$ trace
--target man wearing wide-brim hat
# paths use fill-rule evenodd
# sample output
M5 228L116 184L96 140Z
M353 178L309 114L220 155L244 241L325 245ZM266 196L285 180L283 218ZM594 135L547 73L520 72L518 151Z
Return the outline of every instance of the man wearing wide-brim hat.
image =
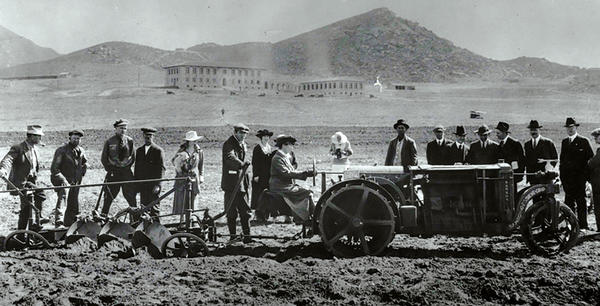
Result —
M596 223L596 231L600 233L600 146L597 150L595 155L588 162L588 166L590 169L590 180L592 187L592 194L594 206L594 212ZM595 128L591 133L592 137L593 137L596 144L600 144L600 128Z
M523 173L525 163L525 159L523 147L519 141L510 135L510 126L507 122L499 121L495 129L499 144L499 159L502 159L506 163L510 164L515 173ZM517 183L523 179L523 175L514 175L514 191L517 192Z
M232 240L236 238L236 223L237 217L239 214L241 224L244 243L251 242L250 233L250 215L249 194L248 196L250 179L247 171L245 174L241 173L244 166L249 166L250 162L247 159L247 146L245 140L250 130L245 124L240 123L233 126L233 135L228 138L224 143L222 149L222 172L221 187L224 192L224 201L225 205L231 203L231 207L224 207L227 211L227 221L228 227ZM236 185L241 174L244 175L241 180L239 186ZM238 187L235 193L236 187Z
M134 178L131 168L136 159L133 139L126 134L129 122L125 119L119 119L112 124L115 130L115 135L109 138L104 144L101 157L101 161L107 173L105 180L107 182L132 181ZM122 188L123 194L130 207L136 207L136 189L133 183L119 184L104 186L105 190L104 201L102 209L102 215L107 216L113 201Z
M498 162L499 156L499 147L497 143L489 139L489 135L491 132L487 125L483 124L477 130L473 132L479 136L479 140L471 143L469 151L465 161L469 164L494 164Z
M588 138L581 136L576 132L579 125L573 117L568 117L564 126L568 136L562 140L559 164L560 177L565 193L565 204L575 211L577 215L580 229L588 229L587 217L586 188L586 182L589 178L589 171L587 163L594 155Z
M59 186L80 185L87 170L87 160L84 149L80 145L81 139L84 135L82 130L75 129L69 132L68 142L60 147L55 152L50 171L51 173L51 181L54 186ZM60 210L62 203L66 201L66 208L63 222L65 226L69 226L76 221L76 217L79 213L79 203L78 198L79 192L79 188L69 188L68 195L64 188L57 188L57 203L55 209L55 216L57 220L60 215Z
M44 134L40 125L29 125L27 128L27 139L21 143L13 145L0 163L0 177L6 179L11 183L7 185L8 190L13 190L10 195L20 195L21 207L18 220L18 229L26 229L32 212L32 204L41 212L42 208L42 204L46 197L45 193L40 190L29 193L23 193L19 194L10 184L19 189L26 188L36 188L39 168L39 153L37 147L41 142L41 139ZM37 214L34 214L34 223L28 228L32 230L40 229L41 223L48 221L44 219L37 221Z
M164 150L153 141L158 129L151 127L144 127L141 129L144 139L144 144L137 149L135 154L136 158L134 169L134 176L136 180L140 180L159 179L163 178L166 169L165 164ZM145 206L158 199L161 189L161 182L138 183L137 190L140 194L140 203ZM149 214L155 218L155 220L160 221L155 217L159 215L160 207L160 201L150 208Z
M440 125L434 127L432 131L434 134L435 138L427 144L426 153L427 163L431 165L446 165L451 164L450 157L450 148L451 142L445 138L445 128Z
M469 151L469 146L465 143L466 133L463 125L458 125L455 132L453 133L455 136L455 141L450 145L450 149L449 156L450 164L465 164L466 157Z
M411 127L403 119L399 119L393 126L393 127L397 134L397 136L389 142L388 148L385 161L385 166L391 166L393 165L407 167L417 165L417 150L415 141L406 135L407 130Z
M525 162L525 167L524 171L529 174L532 174L546 171L546 163L539 160L558 160L558 154L554 142L550 139L542 136L541 131L543 127L537 120L531 120L527 128L529 130L531 138L524 144ZM528 175L526 178L530 185L551 183L544 178ZM549 163L551 167L556 167L557 161Z

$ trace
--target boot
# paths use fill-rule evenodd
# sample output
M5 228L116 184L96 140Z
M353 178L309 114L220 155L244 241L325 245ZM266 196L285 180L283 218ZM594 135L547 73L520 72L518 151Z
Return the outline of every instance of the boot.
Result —
M236 225L235 221L227 220L228 230L229 230L230 238L229 240L232 241L237 239L236 232Z

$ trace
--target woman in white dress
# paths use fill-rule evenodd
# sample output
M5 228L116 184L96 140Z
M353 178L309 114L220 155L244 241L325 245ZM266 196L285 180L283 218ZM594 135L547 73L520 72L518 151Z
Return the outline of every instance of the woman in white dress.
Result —
M190 202L190 209L194 209L194 203L196 196L199 192L199 184L204 183L203 172L203 152L199 147L198 142L204 136L198 136L196 131L187 131L185 138L185 143L182 144L176 155L172 158L172 162L175 168L177 178L188 177L192 179L192 185L191 200L186 187L187 180L177 180L173 186L178 189L174 192L173 208L172 214L181 214L181 219L183 219L183 213Z

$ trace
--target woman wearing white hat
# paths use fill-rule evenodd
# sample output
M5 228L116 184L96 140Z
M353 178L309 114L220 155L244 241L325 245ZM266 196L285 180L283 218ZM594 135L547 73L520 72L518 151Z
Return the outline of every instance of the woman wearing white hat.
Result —
M331 137L331 142L330 153L333 157L332 164L332 170L337 170L344 171L347 167L349 165L349 161L348 157L353 154L350 143L347 138L343 133L338 131L333 135Z
M197 142L203 138L203 136L198 136L196 131L188 131L185 136L185 143L182 144L176 155L172 158L172 162L175 167L176 177L190 177L193 179L192 186L192 192L191 199L188 199L188 193L185 187L188 181L182 180L175 181L174 187L179 189L174 192L173 210L173 214L182 214L180 218L183 218L183 213L187 208L187 203L191 203L190 209L194 209L193 204L196 196L199 192L199 184L203 183L203 152Z

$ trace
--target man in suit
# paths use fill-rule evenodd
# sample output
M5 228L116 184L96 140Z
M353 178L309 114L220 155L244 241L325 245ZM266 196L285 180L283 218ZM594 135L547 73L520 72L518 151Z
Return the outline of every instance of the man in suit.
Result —
M456 127L456 132L453 134L456 135L456 140L450 145L449 154L449 158L450 164L464 164L466 160L466 157L469 151L469 146L465 144L465 139L466 135L464 127L460 125Z
M509 125L508 123L500 121L497 125L496 130L496 134L499 144L498 158L511 165L511 167L515 173L523 173L524 169L525 159L523 147L518 140L510 136ZM522 175L515 175L513 180L514 186L513 186L515 194L517 191L517 183L521 181L523 177Z
M27 127L27 139L21 143L13 145L0 163L0 177L6 179L15 187L19 189L28 188L36 188L39 168L39 154L36 146L40 144L43 134L42 127L38 125L31 125ZM25 192L20 194L9 185L7 190L12 190L11 195L20 195L20 211L18 221L18 229L26 229L29 224L29 220L32 210L31 205L33 204L41 213L43 201L47 198L43 191ZM33 224L28 228L31 230L39 229L41 224L47 221L46 219L37 220L38 215L34 215Z
M107 182L130 181L134 179L131 168L135 161L135 152L133 139L126 134L128 121L124 119L119 119L112 125L115 129L115 135L111 137L105 142L101 156L101 161L107 173L105 180ZM105 186L105 192L104 201L102 209L102 215L107 216L109 212L111 204L122 188L123 194L130 207L136 207L136 196L135 185L131 184L118 184Z
M252 242L250 236L250 209L248 195L250 178L247 172L240 183L238 191L234 193L238 179L244 166L247 166L251 163L246 159L247 151L247 146L245 140L250 129L245 125L241 123L234 126L234 133L228 140L224 142L222 149L222 174L221 187L224 192L224 202L226 206L232 200L231 207L224 207L228 210L226 215L228 228L232 240L236 238L236 221L239 213L242 230L244 243Z
M592 187L592 191L594 207L594 212L596 223L596 231L600 233L600 146L597 150L595 155L588 162L588 166L590 170L590 180ZM596 128L598 129L593 130L591 134L594 139L596 144L600 144L600 128Z
M397 137L391 140L389 144L385 162L385 166L402 166L406 169L410 166L417 165L417 150L415 141L411 138L405 135L407 130L409 129L409 125L402 119L399 119L393 126L397 133Z
M497 143L489 139L489 135L491 132L488 126L484 124L479 127L477 131L473 131L479 136L480 139L470 144L470 148L465 161L469 164L494 164L498 162L499 152L499 147Z
M445 128L440 125L434 128L433 132L436 138L427 144L426 153L427 161L429 165L446 165L450 164L450 146L451 142L445 139Z
M149 127L141 128L144 138L144 145L140 146L136 151L136 159L134 169L134 178L137 180L162 179L165 171L164 158L164 150L154 143L154 136L157 131L155 128ZM143 205L147 205L159 198L159 196L161 189L161 183L159 182L138 183L137 190L140 194L140 203ZM156 203L151 209L149 214L154 217L159 216L160 207L160 203ZM158 217L154 219L158 221Z
M568 137L562 140L562 144L559 163L560 178L565 192L565 204L569 206L572 210L577 212L578 220L581 229L588 229L586 200L585 198L586 180L588 180L589 174L587 163L594 155L588 138L578 135L577 128L579 125L572 117L566 119L565 127Z
M55 152L50 170L51 174L50 178L53 186L64 186L77 185L81 184L83 176L85 175L87 168L87 159L84 151L80 144L80 140L84 133L80 130L73 130L69 132L69 142L58 148ZM68 188L68 196L65 188L55 189L57 193L57 201L55 211L56 221L58 222L61 204L67 201L63 224L69 226L76 221L76 217L79 213L79 203L78 198L79 192L79 188Z
M531 120L527 127L530 131L531 139L524 143L525 162L524 169L527 174L531 174L539 172L546 172L546 163L540 160L558 160L558 154L555 145L551 139L541 136L540 132L543 126L541 126L537 120ZM550 183L541 178L530 175L525 178L530 185ZM550 162L551 166L555 167L557 163L556 161Z

